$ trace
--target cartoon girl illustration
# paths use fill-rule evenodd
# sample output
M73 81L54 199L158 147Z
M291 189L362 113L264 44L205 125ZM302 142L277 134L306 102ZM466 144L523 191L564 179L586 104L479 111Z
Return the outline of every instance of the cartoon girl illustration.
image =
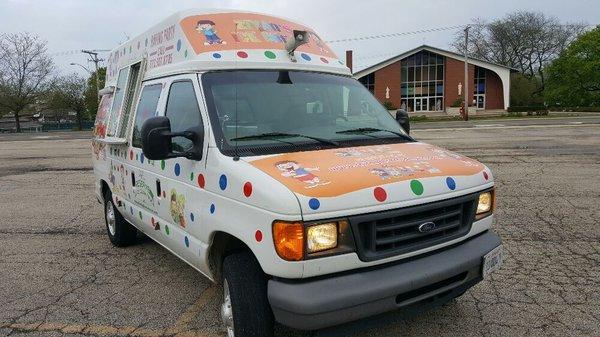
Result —
M226 44L226 41L224 41L216 34L215 25L214 21L208 20L201 20L197 22L196 31L199 33L204 34L206 40L203 45L223 44Z
M186 222L184 214L185 206L185 197L181 194L177 194L176 190L172 188L171 193L170 207L170 211L173 221L174 221L184 228L186 227Z
M319 171L318 167L312 168L305 168L301 166L295 161L281 161L274 164L282 172L282 176L286 177L290 177L298 180L308 185L304 188L313 188L322 185L326 185L330 183L329 181L320 181L322 180L310 171Z

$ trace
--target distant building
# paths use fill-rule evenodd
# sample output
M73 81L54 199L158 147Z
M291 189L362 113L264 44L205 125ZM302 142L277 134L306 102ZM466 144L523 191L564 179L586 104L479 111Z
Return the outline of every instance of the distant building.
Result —
M356 72L352 74L371 91L380 102L389 102L399 108L403 108L409 112L422 113L438 113L449 112L448 110L459 97L464 97L464 56L453 52L425 45L416 48ZM510 90L510 74L516 70L505 66L476 59L469 58L468 78L469 84L468 90L472 92L470 105L475 106L477 110L506 110L509 104ZM349 59L347 63L350 67L353 61ZM351 58L352 53L347 53L347 57Z

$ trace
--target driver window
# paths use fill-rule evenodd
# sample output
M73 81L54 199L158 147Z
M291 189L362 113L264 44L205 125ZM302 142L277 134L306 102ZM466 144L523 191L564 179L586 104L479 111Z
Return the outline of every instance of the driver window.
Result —
M169 118L172 132L181 132L197 126L202 127L202 120L192 81L178 81L171 84L165 115ZM172 150L176 152L184 152L190 150L194 146L191 140L181 137L176 137L172 139Z

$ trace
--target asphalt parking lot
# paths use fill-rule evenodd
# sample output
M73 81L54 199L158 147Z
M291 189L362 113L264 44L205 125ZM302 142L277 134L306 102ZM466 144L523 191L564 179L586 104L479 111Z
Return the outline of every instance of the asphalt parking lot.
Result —
M101 206L94 197L90 145L87 133L25 135L3 135L0 139L0 315L0 335L55 336L162 336L223 336L219 315L220 289L207 281L200 274L153 242L146 240L126 249L113 248L106 237ZM277 336L600 336L600 124L587 123L583 118L581 123L558 122L548 125L504 125L487 121L488 126L429 130L424 122L412 133L417 139L442 146L482 161L495 172L498 195L497 218L493 228L503 237L507 258L502 269L455 301L416 317L404 318L393 312L317 332L305 333L277 327Z

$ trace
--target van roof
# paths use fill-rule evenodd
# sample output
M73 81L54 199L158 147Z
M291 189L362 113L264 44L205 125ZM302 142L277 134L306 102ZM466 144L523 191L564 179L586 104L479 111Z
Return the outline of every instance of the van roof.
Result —
M227 10L207 10L193 9L175 13L141 34L122 44L111 52L108 58L106 86L114 86L120 69L147 58L147 66L144 79L154 78L181 73L215 70L236 69L293 69L325 72L350 75L350 71L321 38L310 27L285 19L258 13ZM309 37L308 43L296 48L295 54L297 61L293 63L285 49L285 41L292 37L292 30L307 30Z

